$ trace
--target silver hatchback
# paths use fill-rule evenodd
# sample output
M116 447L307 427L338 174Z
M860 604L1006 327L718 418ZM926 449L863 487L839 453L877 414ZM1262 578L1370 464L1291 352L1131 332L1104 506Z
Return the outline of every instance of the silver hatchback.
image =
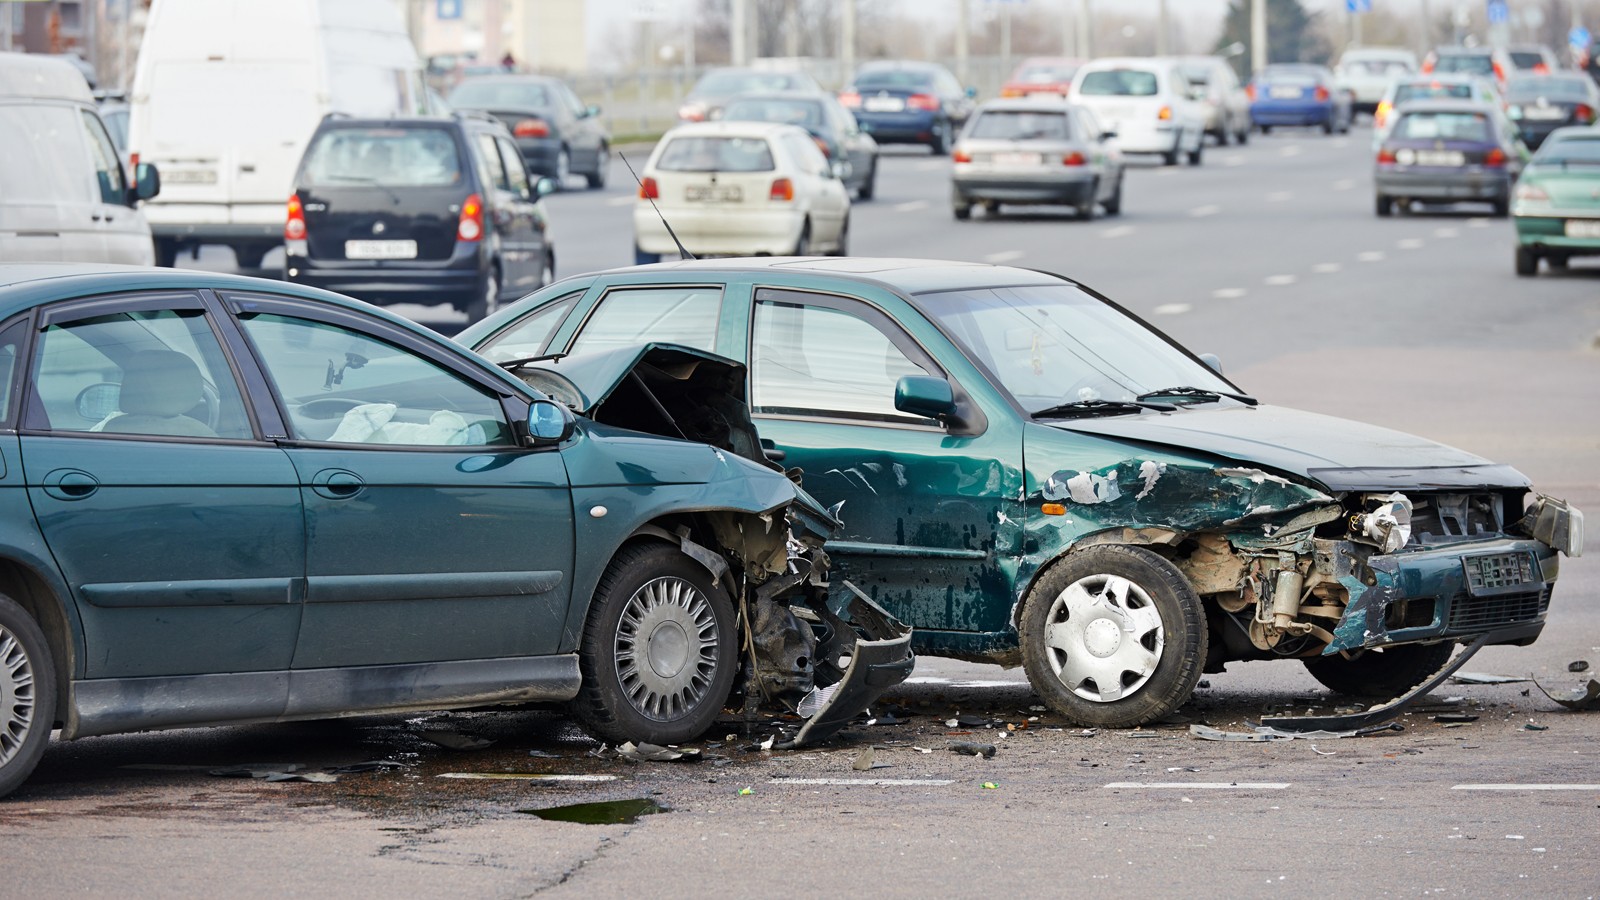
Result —
M953 151L952 209L956 220L969 219L973 205L982 205L990 216L998 213L1001 205L1067 205L1075 208L1080 218L1091 219L1099 205L1111 216L1121 212L1124 159L1113 134L1105 129L1088 109L1062 101L1035 99L991 101L982 105L964 128Z

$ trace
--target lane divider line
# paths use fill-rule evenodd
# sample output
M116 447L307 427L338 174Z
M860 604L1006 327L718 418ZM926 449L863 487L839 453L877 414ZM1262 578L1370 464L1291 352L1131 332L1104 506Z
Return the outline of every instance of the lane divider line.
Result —
M778 785L858 786L906 786L946 786L956 783L952 779L885 779L815 778L774 778L769 780L767 784Z
M1568 784L1536 783L1516 784L1504 783L1498 784L1486 783L1484 784L1460 784L1452 786L1451 790L1462 791L1573 791L1600 792L1600 784Z
M1292 787L1291 783L1210 782L1114 782L1104 785L1105 789L1109 789L1200 790L1283 790Z

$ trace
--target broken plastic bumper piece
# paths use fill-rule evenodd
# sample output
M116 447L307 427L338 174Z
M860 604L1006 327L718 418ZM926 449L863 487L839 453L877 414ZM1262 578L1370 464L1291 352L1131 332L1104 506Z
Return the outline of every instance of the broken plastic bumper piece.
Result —
M820 671L824 660L849 659L840 678L830 685L814 688L800 704L798 713L809 717L787 749L816 743L834 735L871 706L883 693L906 680L913 669L915 658L910 648L911 629L886 612L850 582L844 581L853 596L846 605L843 618L825 609L818 611L830 633L817 650Z

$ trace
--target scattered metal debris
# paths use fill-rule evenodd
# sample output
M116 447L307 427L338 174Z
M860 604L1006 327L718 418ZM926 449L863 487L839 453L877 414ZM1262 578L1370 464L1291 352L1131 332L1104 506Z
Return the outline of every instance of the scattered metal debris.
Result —
M339 781L339 775L321 772L293 772L291 773L276 773L270 774L261 779L266 782L293 782L316 783L333 783Z
M372 760L330 767L323 770L333 774L356 774L393 769L409 768L410 764L392 760Z
M215 777L265 779L272 775L279 775L300 772L305 768L303 764L291 763L249 763L219 768L210 769L208 773Z
M631 762L699 761L702 757L701 751L697 749L681 750L645 742L636 743L628 742L617 747L617 752L620 757Z
M1570 663L1567 668L1570 673L1581 673L1589 670L1589 663L1585 660L1577 660Z
M891 763L875 761L875 747L869 744L852 762L852 768L857 771L868 771L883 768L892 768Z
M993 758L997 752L997 747L993 744L979 743L963 741L951 741L948 746L949 751L954 753L975 756L980 756L984 758Z
M609 774L571 774L549 773L487 772L447 772L435 776L441 778L463 780L515 780L594 783L618 780L618 776Z
M1522 730L1536 732L1549 730L1549 726L1533 724L1534 723L1526 723L1522 726Z
M552 759L561 758L560 755L546 751L536 749L528 751L529 757L537 758Z
M1600 680L1590 679L1587 686L1566 691L1551 692L1535 679L1534 684L1546 697L1562 706L1575 711L1585 711L1600 708Z
M1429 678L1411 690L1391 700L1362 712L1329 716L1307 716L1263 718L1261 725L1285 731L1302 732L1325 729L1362 728L1387 722L1401 713L1416 699L1427 694L1445 682L1484 646L1490 636L1482 634L1466 646Z
M1190 730L1191 735L1202 740L1238 742L1266 742L1299 739L1338 739L1364 737L1404 730L1404 726L1393 723L1339 731L1323 730L1310 730L1304 731L1286 730L1271 726L1246 723L1249 730L1242 732L1227 732L1204 725L1191 725Z
M1479 717L1477 714L1453 712L1436 714L1431 717L1433 721L1441 723L1468 723L1478 721Z
M492 746L494 741L460 733L438 730L421 730L413 733L418 737L443 748L460 751L480 750Z
M1509 676L1487 673L1465 672L1458 672L1450 678L1454 683L1469 684L1498 684L1521 683L1532 681L1530 677Z

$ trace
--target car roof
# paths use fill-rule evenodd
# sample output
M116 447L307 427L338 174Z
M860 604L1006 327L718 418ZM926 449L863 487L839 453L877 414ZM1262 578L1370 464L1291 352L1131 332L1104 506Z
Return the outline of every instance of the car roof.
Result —
M742 93L731 97L728 105L745 100L790 100L823 101L834 98L832 94L817 90L800 90L759 91Z
M1473 47L1451 46L1442 46L1435 48L1433 52L1439 56L1452 55L1492 55L1494 51L1492 47Z
M685 123L676 126L663 135L663 139L670 137L699 136L757 137L774 137L790 131L805 132L797 126L785 123L740 120L736 121L716 120L717 121Z
M427 116L409 116L385 118L357 118L335 113L327 115L318 126L318 130L336 128L378 128L433 127L459 125L463 127L474 126L510 133L503 123L489 114L470 110L456 110L443 115Z
M1348 50L1341 56L1341 60L1353 58L1385 58L1414 59L1415 55L1412 51L1403 48L1391 47L1356 47Z
M0 52L0 98L19 98L69 101L87 104L93 104L93 95L84 77L75 67L61 59L30 54Z
M550 76L519 73L508 73L502 72L476 75L463 79L456 87L469 83L533 83L542 84L561 83L561 79Z
M852 282L882 286L909 295L949 290L968 290L988 287L1076 283L1055 275L1021 268L959 261L905 258L844 257L757 257L701 260L683 260L640 267L625 267L598 273L603 276L632 272L671 271L740 274L766 272L822 275Z
M876 60L862 63L857 72L898 69L934 71L943 67L935 63L917 60L910 60L899 59L895 60Z
M1123 68L1144 69L1164 69L1173 64L1175 60L1163 57L1107 57L1093 60L1083 65L1082 70L1098 70Z
M1428 84L1433 82L1453 84L1473 84L1484 80L1481 76L1465 73L1453 73L1419 73L1396 79L1394 83L1398 85Z
M1469 112L1489 115L1493 113L1494 107L1483 101L1459 98L1428 98L1405 102L1400 109L1407 114L1422 112Z
M983 102L975 112L1004 111L1039 111L1064 113L1077 108L1077 104L1056 96L1037 98L1010 98L994 99Z
M208 289L268 292L325 302L334 305L374 313L389 321L408 321L366 303L326 291L283 281L187 269L70 262L0 263L0 318L48 302L92 295L166 289Z

